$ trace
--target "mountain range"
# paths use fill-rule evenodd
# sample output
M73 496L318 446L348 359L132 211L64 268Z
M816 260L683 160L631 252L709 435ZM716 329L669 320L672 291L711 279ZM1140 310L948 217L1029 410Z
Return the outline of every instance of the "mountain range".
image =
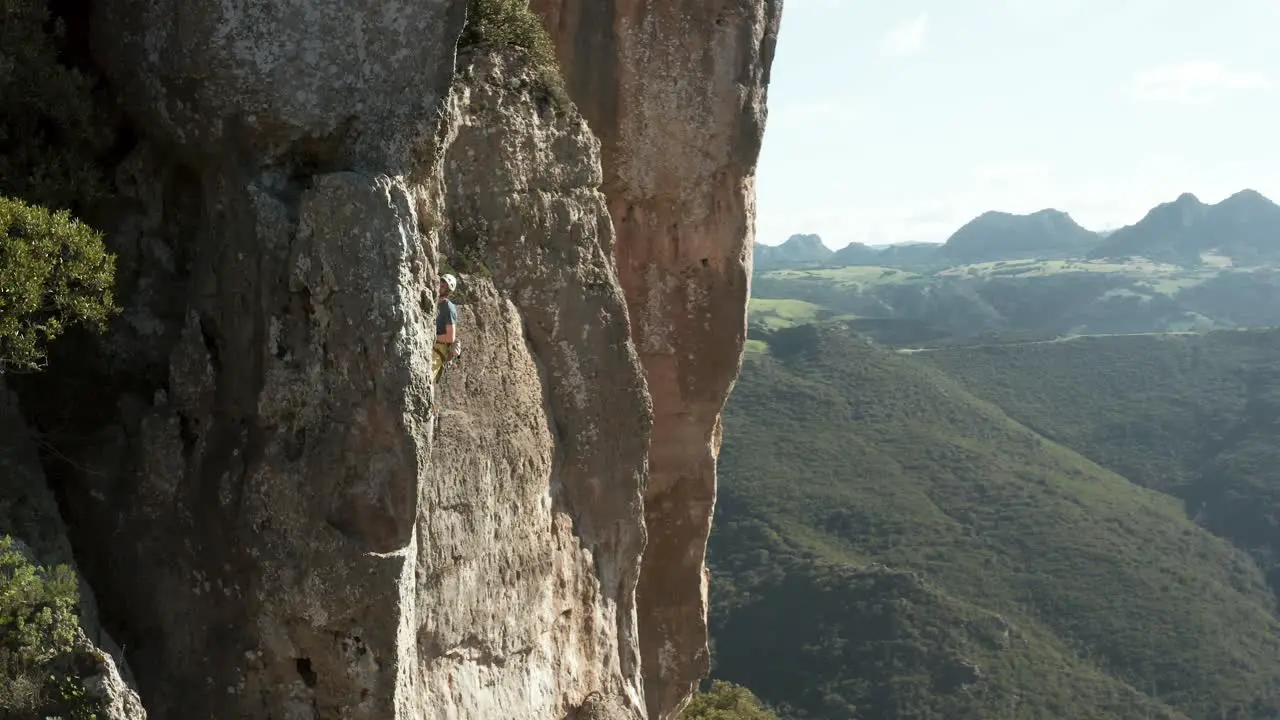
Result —
M1113 231L1095 232L1082 227L1064 212L1050 208L1023 215L989 210L960 227L943 243L911 243L878 248L855 242L833 252L816 234L794 235L779 246L755 245L755 266L762 270L786 267L876 265L896 267L938 266L1024 259L1110 259L1139 257L1186 266L1228 261L1238 266L1280 261L1280 206L1256 191L1245 189L1215 204L1206 204L1189 192L1154 208L1136 223Z
M797 236L778 246L759 249L752 280L751 325L758 329L773 329L802 322L836 319L853 323L878 340L898 344L934 343L997 334L1008 340L1047 339L1064 335L1191 331L1280 325L1280 207L1256 191L1244 190L1216 204L1205 204L1189 193L1154 208L1132 225L1101 234L1082 227L1066 213L1050 209L1024 215L988 211L966 223L941 244L909 244L877 248L855 243L833 252L815 235Z

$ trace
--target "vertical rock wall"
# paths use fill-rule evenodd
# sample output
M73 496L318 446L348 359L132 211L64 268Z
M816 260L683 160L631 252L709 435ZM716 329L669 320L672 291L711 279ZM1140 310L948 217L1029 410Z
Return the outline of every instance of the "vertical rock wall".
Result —
M28 379L23 394L34 420L57 445L45 457L82 566L101 596L104 618L124 646L151 718L565 718L586 711L600 720L644 718L634 600L645 533L642 506L651 411L612 256L613 231L600 185L599 144L572 107L557 107L519 56L480 49L455 63L463 3L119 2L96 8L94 52L137 123L141 139L116 171L121 195L108 240L120 257L122 315L102 342L62 347L48 373ZM436 278L460 247L473 267L461 269L465 358L434 388L430 375Z
M464 271L460 332L465 354L443 377L438 389L441 409L418 538L422 616L418 635L426 704L441 718L561 718L598 693L590 707L611 708L600 720L643 718L634 595L644 537L642 500L651 412L641 368L629 336L625 303L610 253L613 235L600 185L599 145L578 114L555 103L511 53L462 52L443 145L441 262Z
M98 591L104 624L124 649L151 718L530 718L601 720L670 717L706 669L705 544L713 506L719 412L740 364L748 286L752 188L777 5L716 1L703 6L548 6L573 94L589 122L556 102L517 56L482 48L456 55L466 9L462 0L226 0L99 0L92 5L93 53L137 126L139 138L115 171L120 197L106 230L119 259L122 314L104 340L62 344L48 373L21 381L24 408L50 443L42 461L61 503L80 568ZM436 278L444 265L463 275L463 360L434 385L429 376Z
M617 234L616 258L654 408L649 483L645 499L649 543L642 566L638 603L648 709L654 719L672 716L708 669L705 552L714 507L721 410L739 370L744 342L754 220L754 175L764 127L766 91L783 0L532 0L554 37L572 96L601 140L605 191Z

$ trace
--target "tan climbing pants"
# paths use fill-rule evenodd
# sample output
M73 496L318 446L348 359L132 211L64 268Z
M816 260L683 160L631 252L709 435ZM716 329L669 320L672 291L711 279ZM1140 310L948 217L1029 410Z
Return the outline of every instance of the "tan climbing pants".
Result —
M448 343L436 342L433 347L432 358L432 373L433 381L437 380L444 365L448 360L452 349Z

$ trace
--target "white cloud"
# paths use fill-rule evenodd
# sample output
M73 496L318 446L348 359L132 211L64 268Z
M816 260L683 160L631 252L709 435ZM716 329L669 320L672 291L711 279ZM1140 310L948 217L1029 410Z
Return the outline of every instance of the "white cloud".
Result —
M1147 69L1136 74L1133 81L1133 91L1137 99L1192 105L1212 103L1228 92L1269 90L1274 87L1273 81L1261 72L1234 69L1216 60L1193 60L1163 65Z
M928 26L929 18L928 13L921 13L914 18L890 30L885 36L882 42L882 50L885 54L896 57L902 57L918 53L923 50L926 31Z

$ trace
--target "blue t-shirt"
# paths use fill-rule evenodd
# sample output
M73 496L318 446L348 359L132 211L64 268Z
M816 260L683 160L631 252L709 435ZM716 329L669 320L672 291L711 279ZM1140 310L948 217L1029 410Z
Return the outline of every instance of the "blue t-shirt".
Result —
M439 303L437 308L436 327L436 331L437 335L444 334L448 326L456 323L457 315L457 310L455 305L451 300L443 299Z

